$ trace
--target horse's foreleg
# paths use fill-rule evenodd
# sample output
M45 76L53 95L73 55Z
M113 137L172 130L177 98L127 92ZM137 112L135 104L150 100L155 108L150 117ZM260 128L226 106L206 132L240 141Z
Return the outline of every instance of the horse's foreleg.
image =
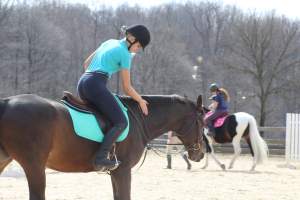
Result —
M202 168L202 169L206 169L208 165L208 159L209 161L208 155L211 154L207 152L205 156L206 157L205 160L205 164Z
M225 170L226 169L225 165L220 162L215 155L213 151L212 151L211 155L215 162L219 165L222 170Z
M114 200L130 200L131 188L131 170L130 168L126 169L122 168L118 168L112 172L111 176L111 180L113 188L113 190Z
M241 152L240 142L240 138L238 137L234 137L233 140L232 144L234 149L234 155L230 163L229 168L230 169L232 169L235 161L240 154Z
M204 136L204 140L206 147L206 151L205 158L206 156L205 160L205 164L202 168L202 169L206 169L208 165L208 158L210 152L211 154L212 148L210 146L209 142L207 136L208 138L207 133L207 129L204 129L204 134L205 132Z
M188 161L188 157L186 153L185 152L181 154L182 158L183 158L187 165L187 169L190 170L191 170L192 165L191 164L189 160Z
M213 145L213 139L209 136L204 136L207 137L209 148L210 146L210 152L207 152L206 155L206 162L204 166L203 167L204 170L208 165L208 156L211 155L214 161L219 165L222 170L225 170L226 166L225 168L225 165L220 162L215 155Z

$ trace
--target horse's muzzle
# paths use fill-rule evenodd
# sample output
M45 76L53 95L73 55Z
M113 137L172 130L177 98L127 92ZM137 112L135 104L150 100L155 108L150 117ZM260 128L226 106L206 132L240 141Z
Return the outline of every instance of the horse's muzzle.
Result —
M200 162L201 158L202 160L204 156L204 153L202 152L200 152L196 154L195 153L191 155L189 153L189 159L195 162Z

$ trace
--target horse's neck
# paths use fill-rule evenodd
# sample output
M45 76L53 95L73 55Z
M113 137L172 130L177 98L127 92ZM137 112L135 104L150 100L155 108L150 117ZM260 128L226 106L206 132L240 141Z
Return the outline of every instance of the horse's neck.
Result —
M153 139L158 137L167 132L171 130L174 131L178 130L181 126L182 120L186 115L187 111L183 103L180 107L179 104L166 102L162 101L163 102L151 102L151 98L148 99L149 103L149 113L147 117L143 115L135 102L130 101L129 102L127 98L127 104L130 108L135 116L132 116L133 120L139 120L135 126L141 126L143 123L143 127L144 141L147 143ZM138 127L139 129L142 127Z

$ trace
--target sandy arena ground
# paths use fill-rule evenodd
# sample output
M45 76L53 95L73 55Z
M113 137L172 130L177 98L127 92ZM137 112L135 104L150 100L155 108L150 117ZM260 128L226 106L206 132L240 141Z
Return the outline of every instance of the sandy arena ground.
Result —
M132 197L133 200L293 200L300 199L300 167L299 163L294 163L297 169L293 169L282 167L285 163L284 158L276 157L271 157L266 165L257 166L256 172L249 172L252 162L250 156L243 156L239 157L233 170L223 171L211 160L207 169L202 171L201 167L205 162L193 163L192 171L187 171L185 163L179 155L173 156L173 170L165 169L166 163L166 159L153 153L149 153L143 166L138 170L133 168ZM62 173L50 170L47 170L47 185L46 194L47 200L97 200L101 199L108 200L112 200L112 191L110 183L110 177L104 174L90 173ZM19 200L28 199L28 191L26 179L23 172L16 163L12 163L0 176L0 200ZM222 155L218 154L218 156L227 166L232 155Z

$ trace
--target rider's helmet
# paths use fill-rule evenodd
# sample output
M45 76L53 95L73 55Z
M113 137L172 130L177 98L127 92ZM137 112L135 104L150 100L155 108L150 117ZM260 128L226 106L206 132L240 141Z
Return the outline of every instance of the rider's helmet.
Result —
M218 84L216 83L212 83L211 85L210 83L209 90L212 92L214 92L218 90L219 88Z
M139 42L143 48L144 49L150 42L150 33L148 29L143 25L133 25L127 28L126 29L126 34L129 33L136 38L136 41L131 44L131 45L135 43L135 42Z

